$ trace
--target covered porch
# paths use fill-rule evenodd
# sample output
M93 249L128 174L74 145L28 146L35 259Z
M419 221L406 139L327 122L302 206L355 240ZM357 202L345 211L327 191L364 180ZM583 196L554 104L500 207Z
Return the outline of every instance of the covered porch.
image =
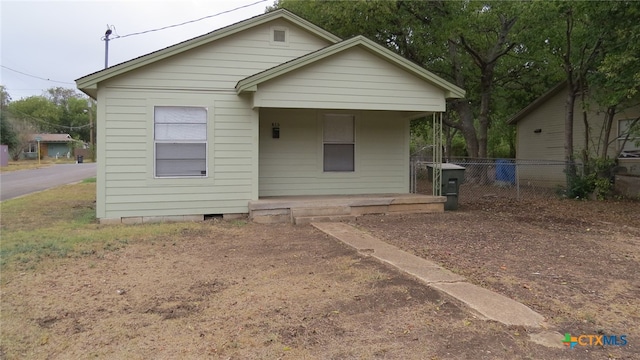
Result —
M399 194L372 194L350 195L318 195L296 196L281 196L265 197L249 202L249 217L252 221L260 223L283 223L304 224L312 222L329 221L345 221L354 220L363 215L370 214L435 213L444 211L444 205L447 197L416 194L401 193Z
M354 37L303 56L240 80L236 86L236 93L247 100L254 112L258 126L258 174L254 192L257 196L248 203L249 217L256 222L267 223L290 222L297 224L315 221L351 220L366 214L423 213L444 211L445 198L439 196L439 186L433 196L410 194L410 121L422 117L433 118L435 143L434 148L439 149L442 137L442 114L446 109L446 99L465 97L463 90L363 37ZM433 184L440 184L440 168L436 166ZM434 153L434 164L441 164L441 153Z

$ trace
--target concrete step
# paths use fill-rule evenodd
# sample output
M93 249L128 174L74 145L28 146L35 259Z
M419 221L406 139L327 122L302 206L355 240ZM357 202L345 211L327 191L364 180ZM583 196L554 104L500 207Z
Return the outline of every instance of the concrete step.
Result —
M293 223L297 225L304 224L314 223L319 222L334 222L351 221L355 221L357 217L353 215L322 215L320 216L299 216L293 218Z
M284 208L282 209L272 209L250 210L249 218L254 222L264 224L283 223L291 222L291 217L289 209Z
M403 204L392 204L388 206L388 213L392 214L401 213L429 213L444 212L444 203L440 202L435 203L431 203Z

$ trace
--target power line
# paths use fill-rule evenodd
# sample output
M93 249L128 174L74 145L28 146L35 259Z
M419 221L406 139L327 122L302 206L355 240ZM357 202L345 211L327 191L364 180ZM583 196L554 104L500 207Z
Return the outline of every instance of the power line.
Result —
M269 0L262 0L249 4L245 5L211 15L206 16L198 19L192 20L177 24L167 26L155 29L148 30L124 35L121 36L116 34L116 36L110 40L116 39L139 35L152 32L159 31L184 25L191 23L197 22L203 20L221 15L252 6L261 3L268 1ZM102 39L105 40L104 36Z
M76 84L68 82L53 80L49 79L30 74L13 69L3 65L0 65L1 67L14 72L27 76L34 78L40 79L41 80L53 82L67 84L74 85Z
M13 114L15 116L19 116L29 118L36 121L43 123L47 125L57 127L69 129L69 130L80 129L88 127L92 124L88 124L76 126L69 126L51 123L46 120L38 118L20 111L13 109L7 109L5 110Z

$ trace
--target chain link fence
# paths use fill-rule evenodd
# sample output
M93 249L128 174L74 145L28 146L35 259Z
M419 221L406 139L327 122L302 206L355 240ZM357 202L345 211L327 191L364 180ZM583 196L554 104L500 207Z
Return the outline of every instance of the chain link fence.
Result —
M504 159L450 158L448 162L465 168L464 175L464 180L460 186L458 200L459 204L468 204L493 198L501 198L517 200L530 200L535 199L557 197L559 188L566 184L565 161L536 160ZM428 169L432 162L430 157L411 157L411 192L432 195L432 182Z

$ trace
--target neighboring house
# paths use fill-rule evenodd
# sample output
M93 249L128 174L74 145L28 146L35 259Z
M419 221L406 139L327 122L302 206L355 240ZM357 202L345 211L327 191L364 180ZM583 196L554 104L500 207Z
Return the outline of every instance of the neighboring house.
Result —
M40 145L40 153L42 157L59 158L67 158L72 156L75 144L79 142L71 137L69 134L31 134L27 149L24 153L25 158L30 159L37 159L38 143L38 138Z
M564 170L564 125L566 109L567 86L562 82L534 101L511 118L508 123L516 126L516 158L532 165L518 166L518 177L521 184L531 184L551 186L566 184L566 176ZM640 116L640 107L621 110L615 117L609 141L608 156L615 158L620 151L626 131L626 127L630 125L632 121ZM630 138L625 144L621 155L617 160L621 170L631 174L640 174L640 148L637 144L638 139ZM585 127L583 119L582 102L579 96L575 102L573 140L577 161L580 157L579 153L585 148ZM593 150L602 135L602 127L605 116L604 110L594 110L587 113L587 117L589 121L589 147ZM535 166L535 160L539 160L546 165Z
M86 76L76 80L78 88L97 101L97 216L102 222L135 221L173 216L199 220L206 214L247 214L249 201L272 196L409 193L409 127L411 119L445 111L446 98L463 98L464 91L387 49L361 36L343 40L284 9L255 17Z

